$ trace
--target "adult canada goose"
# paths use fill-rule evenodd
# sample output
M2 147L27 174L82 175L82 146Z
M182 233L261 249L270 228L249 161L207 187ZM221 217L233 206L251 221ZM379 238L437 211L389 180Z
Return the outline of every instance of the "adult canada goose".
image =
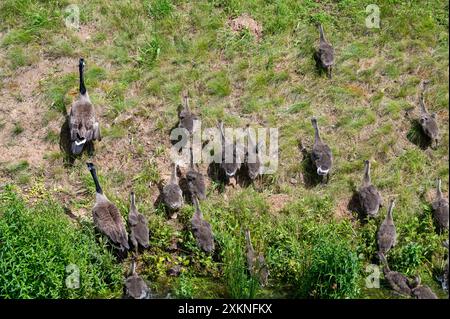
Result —
M70 112L69 119L69 124L71 147L71 152L76 155L81 153L86 144L94 140L101 140L99 124L96 118L95 111L90 99L84 83L84 67L85 63L82 57L79 62L80 90L79 88L80 95L78 99L73 102Z
M420 276L415 276L414 281L411 285L411 289L412 295L418 299L438 299L438 298L435 293L431 290L431 288L425 285L421 285L421 280Z
M192 134L194 129L194 121L199 119L196 115L192 113L189 107L189 101L188 92L184 90L183 95L183 109L180 111L179 116L179 126L180 128L184 128L190 133L188 134Z
M129 249L128 236L122 217L116 206L107 199L103 192L98 180L95 167L92 163L87 163L88 169L89 169L95 184L96 190L96 202L92 210L94 223L97 228L104 234L115 244L119 246L121 251L125 251Z
M367 159L365 162L365 169L362 186L361 187L358 194L361 208L363 213L371 217L376 217L378 214L380 205L382 204L382 199L376 187L372 185L371 181L370 172L370 163Z
M265 259L262 253L259 253L257 257L255 251L251 242L250 232L247 228L245 231L246 245L246 251L247 263L249 271L251 275L257 277L259 280L261 285L263 286L267 285L268 278L269 272Z
M379 257L383 264L383 270L384 276L390 287L395 291L399 293L404 295L411 296L410 279L406 276L400 273L395 271L391 271L388 264L384 254L379 252Z
M321 139L317 122L317 120L314 116L311 120L312 125L315 131L315 139L311 155L312 160L315 165L317 169L317 174L321 176L326 176L328 182L329 177L329 173L333 162L333 158L331 150Z
M165 204L170 210L174 211L180 209L183 205L184 201L183 200L182 191L179 185L177 174L177 168L178 164L174 163L169 183L163 188L163 199Z
M203 219L203 215L200 209L199 203L197 198L193 195L192 199L194 203L195 207L195 212L191 220L191 225L193 234L196 240L199 247L205 252L210 253L214 251L215 247L214 241L214 237L212 232L211 225L207 221Z
M391 200L387 214L385 219L380 226L377 234L378 248L380 253L384 255L394 246L396 245L396 240L397 236L396 232L396 228L394 224L392 212L395 205L395 200Z
M326 40L324 33L323 28L321 24L318 25L319 31L319 47L315 54L316 61L318 62L319 66L326 70L328 78L332 78L332 70L334 62L334 49L332 45Z
M130 238L134 248L137 252L139 245L144 248L149 248L149 235L148 222L145 216L139 213L136 207L135 200L135 195L132 191L130 195L131 199L130 209L128 217L128 222L130 229Z
M196 197L200 200L202 200L206 199L206 188L204 178L202 174L195 169L193 162L193 152L191 147L190 150L190 168L186 175L187 182L189 191L191 195Z
M433 211L433 215L439 230L440 231L444 231L445 229L449 230L449 204L447 200L443 197L441 189L441 179L437 179L437 195L436 200L432 203Z
M261 156L259 144L256 144L256 143L253 139L250 133L250 128L248 124L247 126L248 146L246 154L246 166L247 164L249 178L252 180L256 179L256 178L260 173L262 161Z
M135 258L133 257L131 266L131 270L129 275L126 280L125 284L126 290L126 294L129 298L138 299L147 299L149 295L149 289L146 283L136 272L136 265Z
M225 173L227 178L234 177L237 171L240 167L240 158L238 157L237 150L235 143L232 140L231 143L225 139L225 135L223 123L221 120L218 125L220 130L221 135L222 147L222 157L221 166ZM230 159L227 155L226 151L227 149L229 153L232 149L232 155Z
M438 143L439 137L439 130L436 119L436 113L429 114L425 106L424 100L424 96L425 88L429 81L421 81L421 91L419 99L420 115L419 121L422 127L423 132L430 138L432 142L432 146L436 147Z

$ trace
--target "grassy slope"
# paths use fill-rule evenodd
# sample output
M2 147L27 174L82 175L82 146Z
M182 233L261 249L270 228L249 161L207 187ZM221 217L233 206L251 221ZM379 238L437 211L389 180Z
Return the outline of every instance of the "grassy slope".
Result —
M448 1L381 2L381 30L368 30L364 24L366 2L348 0L337 3L333 1L199 1L194 5L187 1L123 1L120 5L109 1L81 1L82 36L64 26L62 19L65 2L3 1L0 15L3 31L0 50L2 87L15 79L22 70L46 60L51 64L69 57L73 67L67 74L50 74L37 88L38 103L45 111L41 122L64 122L63 113L68 108L77 86L76 65L79 55L87 59L87 83L101 118L105 138L97 147L96 158L104 188L126 216L130 187L136 190L141 211L149 216L152 235L152 249L143 255L142 273L153 283L153 288L162 294L171 289L180 296L210 297L219 296L254 296L248 277L228 275L242 267L231 248L243 242L242 226L249 225L256 246L266 253L272 273L270 287L257 295L305 297L313 292L328 297L370 297L373 293L362 290L365 267L373 258L378 220L363 225L345 208L361 178L364 158L373 160L372 178L386 200L392 196L397 198L395 214L399 236L398 246L391 253L391 267L411 274L419 272L426 283L438 289L434 277L442 266L443 248L439 245L446 235L436 236L432 229L429 201L436 176L442 177L445 192L448 187ZM167 178L169 159L169 128L176 124L176 112L183 88L190 88L193 109L202 117L204 126L211 126L220 118L235 128L250 123L280 128L280 167L275 175L263 179L256 186L219 193L213 183L203 208L215 231L223 254L213 259L203 255L194 247L192 237L184 228L193 210L187 205L180 217L181 224L168 222L161 208L152 206L158 194L157 183ZM44 188L71 210L85 212L88 219L93 196L93 186L82 159L70 168L64 168L62 152L51 150L37 167L19 160L1 164L1 179L17 184L27 198L36 199ZM301 182L301 176L307 177L298 147L299 139L310 148L313 133L309 120L312 115L318 116L323 136L335 154L335 169L328 185L311 187ZM438 114L443 139L437 150L422 150L407 139L413 135L411 120L415 116L418 84L425 77L433 82L426 97L428 108ZM355 253L344 258L358 276L341 276L337 290L316 286L308 274L321 256L327 256L327 245ZM316 21L322 22L337 54L336 67L332 81L316 73L312 57L313 48L317 43ZM257 42L247 31L236 34L229 30L227 19L248 12L263 26L263 37ZM186 272L180 279L168 278L165 271L175 263L186 264ZM58 131L51 130L42 139L45 146L58 144ZM27 124L19 121L11 132L11 138L27 133ZM280 212L274 209L280 198L277 194L287 194L289 203ZM166 248L177 238L183 250L175 254ZM375 296L393 297L382 291ZM324 239L325 245L312 245ZM382 208L380 220L386 214Z

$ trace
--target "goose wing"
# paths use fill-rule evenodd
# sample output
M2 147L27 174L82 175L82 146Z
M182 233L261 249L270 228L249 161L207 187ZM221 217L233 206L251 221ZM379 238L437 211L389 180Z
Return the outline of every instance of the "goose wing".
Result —
M204 180L203 175L199 173L192 170L186 174L186 175L189 191L199 199L203 200L206 199L206 188Z
M165 204L170 207L169 208L173 209L177 209L181 207L183 203L182 191L178 184L167 184L163 189L163 197Z
M445 199L441 199L436 201L432 203L433 209L433 214L435 219L437 223L441 229L448 229L449 227L449 207L448 203Z
M121 248L129 249L128 240L128 236L123 223L122 218L116 206L110 202L104 202L96 204L93 209L93 216L94 222L97 228L103 233L113 242L117 244L121 245Z
M81 138L89 141L93 139L96 132L96 128L98 127L98 123L97 123L94 110L91 104L86 102L81 103L77 102L72 106L70 114L69 127L71 135L71 140L75 141Z
M398 272L392 271L385 275L385 277L392 289L398 292L406 295L410 295L411 294L411 290L409 286L409 279L405 276Z
M141 214L139 214L139 218L138 223L134 226L133 227L133 231L135 240L143 247L146 248L149 246L149 235L148 222L146 218Z
M437 138L439 134L439 130L436 121L428 114L424 114L426 115L422 115L420 119L420 123L423 129L424 133L428 136L433 139Z
M320 59L323 65L326 67L330 66L334 64L334 49L330 44L326 42L321 42L319 48L319 53Z
M147 297L149 290L148 286L145 282L140 276L136 275L131 275L133 276L128 277L125 284L126 288L127 295L132 298L137 299L143 299Z
M434 292L427 286L420 286L418 287L413 289L412 292L414 296L418 299L438 299L438 298Z
M364 213L377 213L381 202L381 197L378 191L373 185L369 185L369 186L361 188L359 192L359 196L361 207Z
M214 240L211 228L211 225L206 221L202 219L194 218L191 223L194 236L200 248L206 252L212 252L214 249Z
M332 153L330 148L325 144L317 144L319 145L314 145L313 148L311 156L313 161L316 166L316 167L320 167L324 169L328 169L331 168L332 164Z
M198 119L198 117L191 113L183 112L180 114L180 118L179 127L181 128L185 128L191 134L193 133L194 125L194 121Z
M381 225L379 230L377 236L378 245L380 252L385 253L387 252L395 245L396 241L396 230L394 225L390 225L383 222L383 224Z

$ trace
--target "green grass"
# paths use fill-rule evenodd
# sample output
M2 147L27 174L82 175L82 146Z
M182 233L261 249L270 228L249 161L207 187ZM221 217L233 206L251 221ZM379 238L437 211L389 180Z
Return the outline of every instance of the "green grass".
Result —
M42 201L31 208L9 187L5 192L0 194L0 205L2 213L0 220L0 239L2 243L0 247L0 267L2 274L0 281L0 297L5 298L88 298L120 296L122 280L122 270L103 243L96 244L96 237L91 224L73 225L58 204L51 201ZM80 288L76 289L68 289L65 283L70 274L65 270L68 265L75 265L79 271Z
M363 223L345 207L362 180L363 160L369 159L373 162L372 178L387 203L391 197L398 199L394 214L400 241L388 256L391 268L411 275L420 274L424 282L443 296L435 278L442 270L445 250L439 245L449 233L436 234L431 215L430 198L434 197L434 179L442 177L444 191L448 191L448 1L384 1L381 5L381 28L368 30L364 24L368 1L206 0L191 2L183 0L101 1L81 1L81 31L65 28L63 18L68 1L5 0L0 2L0 66L1 88L11 93L13 103L32 101L41 111L30 125L18 112L17 118L0 120L1 132L24 140L36 131L46 148L44 159L15 158L0 168L0 178L22 187L23 198L9 190L1 195L6 214L0 217L2 231L18 225L7 212L18 211L28 225L37 225L46 231L52 224L64 230L49 242L61 241L60 250L49 249L44 236L34 232L37 266L53 269L46 279L51 284L46 291L33 277L28 263L20 264L28 273L15 287L0 282L0 290L5 296L118 297L123 275L118 268L130 266L112 259L103 242L92 233L89 213L81 226L68 220L61 207L66 206L75 211L90 212L93 204L94 186L85 166L88 156L84 155L70 167L64 166L62 153L58 151L59 130L78 90L77 65L79 56L86 59L86 84L100 120L104 140L97 144L94 158L105 191L126 218L130 189L136 192L139 208L149 219L151 248L139 256L139 270L157 294L186 298L254 298L258 297L307 298L393 298L385 286L377 292L364 288L365 266L376 262L376 232L387 210L383 207L378 218ZM199 250L189 229L194 207L186 205L180 213L177 222L169 221L163 207L155 202L160 192L158 185L169 177L169 129L176 125L181 92L189 89L192 110L202 118L204 128L214 126L220 118L229 126L278 127L280 134L280 165L277 172L248 187L225 189L213 180L201 208L211 224L216 238L217 253L210 257ZM333 151L335 160L330 182L326 185L309 183L314 176L308 159L303 160L298 147L299 141L309 150L314 142L310 116L318 117L323 137ZM427 108L437 114L442 137L437 150L429 149L417 121L417 86L424 77L431 81L426 97ZM269 285L263 288L253 281L246 268L243 230L248 226L256 249L264 253L270 270ZM336 51L336 64L331 81L316 71L312 55L317 42L316 22L321 22ZM88 290L67 292L62 288L65 264L73 255L84 268L90 285ZM227 23L245 12L262 25L262 36L257 38L247 30L233 32ZM23 70L33 70L33 94L29 96L17 81ZM28 252L26 235L19 239L11 231L5 239L18 251ZM177 278L167 273L174 264L183 266L182 274ZM94 251L106 264L94 264L86 251ZM78 252L66 243L70 239L81 247ZM287 203L278 203L280 194L288 197ZM168 248L175 242L179 248L176 252Z

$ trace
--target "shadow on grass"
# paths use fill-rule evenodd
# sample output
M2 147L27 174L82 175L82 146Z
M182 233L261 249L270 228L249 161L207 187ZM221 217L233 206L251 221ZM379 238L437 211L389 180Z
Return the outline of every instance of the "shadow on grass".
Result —
M301 150L303 157L301 163L303 178L305 187L309 189L313 188L322 183L323 183L323 178L317 174L317 171L316 167L311 158L311 153L305 149Z
M417 119L413 119L412 121L411 119L411 127L407 134L407 139L412 143L417 146L421 149L424 150L432 146L432 139L427 136L423 131L422 127Z
M357 190L353 190L353 193L351 198L346 208L352 212L355 212L360 223L363 225L367 223L367 216L363 211L361 205L360 206L359 194Z

